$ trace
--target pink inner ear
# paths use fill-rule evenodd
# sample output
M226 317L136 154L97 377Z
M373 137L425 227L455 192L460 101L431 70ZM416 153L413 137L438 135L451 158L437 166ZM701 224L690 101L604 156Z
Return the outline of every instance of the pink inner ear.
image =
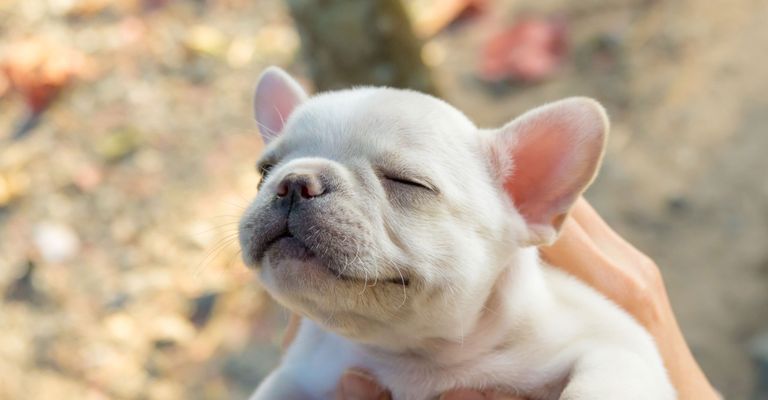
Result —
M512 174L504 181L504 187L511 196L515 205L528 224L548 226L558 230L566 213L594 176L602 154L606 127L603 112L595 102L577 99L558 102L523 116L508 127L513 131L504 133L514 135L513 144L506 149L513 162Z
M262 135L267 142L280 134L288 118L296 106L303 101L306 95L300 85L282 70L273 67L265 71L258 83L255 95L254 104L255 117L259 125L259 129Z
M271 82L265 90L270 94L265 96L264 103L259 108L259 116L260 114L259 122L267 127L271 131L270 134L276 134L282 131L286 120L290 114L296 103L295 99L288 91L282 90Z
M551 216L552 211L561 210L568 206L561 204L573 189L557 186L569 184L562 179L567 172L564 167L569 164L572 157L566 150L570 141L561 126L560 129L546 129L546 132L538 132L521 136L513 149L512 158L514 162L514 169L512 177L505 182L505 189L511 194L514 203L529 223L552 223L543 219Z

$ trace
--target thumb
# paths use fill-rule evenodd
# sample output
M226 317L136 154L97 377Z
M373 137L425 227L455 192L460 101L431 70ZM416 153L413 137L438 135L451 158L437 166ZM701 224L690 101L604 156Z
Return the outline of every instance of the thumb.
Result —
M363 371L355 369L350 369L345 372L342 377L339 385L337 389L337 394L336 398L340 400L390 400L391 398L388 392L376 382L374 377Z

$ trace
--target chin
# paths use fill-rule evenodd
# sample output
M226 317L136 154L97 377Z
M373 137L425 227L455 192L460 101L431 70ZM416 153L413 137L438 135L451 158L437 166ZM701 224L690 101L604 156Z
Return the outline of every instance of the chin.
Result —
M311 256L301 257L275 257L268 254L264 258L261 270L259 273L264 284L271 288L275 289L288 293L296 292L305 295L309 292L328 289L334 285L338 285L337 279L330 270L323 265L317 258Z

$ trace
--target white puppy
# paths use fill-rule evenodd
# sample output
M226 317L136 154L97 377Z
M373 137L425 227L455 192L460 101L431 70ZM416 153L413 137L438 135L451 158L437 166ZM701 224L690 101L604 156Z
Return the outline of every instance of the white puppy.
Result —
M282 70L272 67L262 74L256 91L255 114L267 146L258 166L263 174L260 192L240 222L240 242L247 265L256 266L261 282L277 301L305 317L295 340L280 365L254 393L252 400L330 399L343 371L354 366L369 371L400 400L426 400L452 388L496 388L536 399L599 400L664 400L676 398L652 338L626 313L581 282L541 262L535 246L552 242L572 204L596 175L604 149L608 123L602 106L587 98L571 98L540 107L495 130L480 130L455 108L431 96L392 88L363 88L325 93L308 99L301 87Z

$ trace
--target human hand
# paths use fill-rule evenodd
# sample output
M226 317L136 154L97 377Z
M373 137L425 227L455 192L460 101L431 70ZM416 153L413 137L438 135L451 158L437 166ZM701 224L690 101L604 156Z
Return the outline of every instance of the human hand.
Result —
M559 238L552 246L540 248L543 257L549 264L560 268L591 286L626 310L654 337L671 379L680 400L714 400L720 398L703 373L691 353L674 316L659 269L653 261L614 232L582 197L576 203L569 217L564 224ZM384 400L390 399L389 395L373 378L358 370L349 370L342 378L338 388L337 399ZM495 392L456 390L443 394L440 400L524 400ZM289 338L299 324L296 317L289 328Z
M693 356L677 323L658 267L653 261L614 232L584 199L580 197L565 223L559 239L550 247L541 248L541 254L547 262L562 269L591 286L626 310L653 336L673 384L677 391L679 400L715 400L721 398L711 385Z
M345 372L337 388L336 400L391 400L390 394L376 382L374 378L363 371L352 369ZM522 398L508 395L494 391L453 390L443 394L439 400L526 400Z

